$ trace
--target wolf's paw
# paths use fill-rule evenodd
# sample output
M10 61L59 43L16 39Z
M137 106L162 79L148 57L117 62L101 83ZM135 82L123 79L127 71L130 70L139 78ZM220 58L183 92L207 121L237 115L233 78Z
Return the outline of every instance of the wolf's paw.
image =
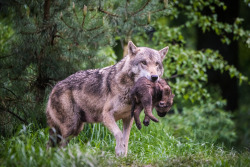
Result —
M125 144L121 147L116 147L115 149L117 158L118 157L125 157L126 156L125 149Z

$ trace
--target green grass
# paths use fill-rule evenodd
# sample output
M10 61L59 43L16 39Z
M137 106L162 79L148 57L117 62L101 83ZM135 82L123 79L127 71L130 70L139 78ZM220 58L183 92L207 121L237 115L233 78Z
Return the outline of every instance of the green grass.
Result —
M67 147L62 149L56 148L46 150L46 144L48 137L48 129L42 129L34 130L34 125L24 126L11 138L2 138L0 149L0 166L26 166L24 167L35 166L143 166L147 165L156 166L243 166L241 167L250 166L250 154L247 150L239 152L229 147L226 147L219 143L214 142L210 142L211 138L207 141L199 137L200 130L190 128L191 126L184 127L182 122L183 116L174 115L161 118L159 123L152 123L147 127L143 127L140 132L134 124L131 131L128 156L125 158L115 156L115 142L114 138L104 126L100 124L86 125L80 135L72 139ZM121 127L121 122L118 123Z

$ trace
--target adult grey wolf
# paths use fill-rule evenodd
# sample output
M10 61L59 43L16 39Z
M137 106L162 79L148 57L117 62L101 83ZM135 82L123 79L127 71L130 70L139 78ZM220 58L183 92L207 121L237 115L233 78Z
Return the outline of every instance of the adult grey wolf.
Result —
M141 124L139 116L143 108L145 113L145 117L143 122L145 126L149 126L150 119L154 121L154 122L158 122L158 119L153 116L152 114L152 110L155 106L156 107L158 115L161 116L165 116L167 112L171 109L173 103L173 99L174 95L172 95L172 92L170 87L164 79L159 79L159 82L153 82L144 77L140 77L137 81L131 91L131 101L132 103L131 116L134 117L136 125L139 130L141 129Z
M101 122L109 129L116 139L116 145L115 150L117 155L127 155L129 135L133 121L131 117L131 109L130 90L134 85L135 82L141 77L145 77L150 80L155 81L163 75L163 67L162 62L168 51L168 46L159 51L145 47L137 47L130 41L128 44L128 55L116 64L105 68L92 70L80 71L70 76L56 84L52 90L48 100L46 114L48 124L50 128L49 132L50 136L48 146L54 146L58 144L60 146L66 146L70 137L78 135L83 128L84 123L94 123ZM119 128L115 121L120 120L121 118L123 122L123 133Z

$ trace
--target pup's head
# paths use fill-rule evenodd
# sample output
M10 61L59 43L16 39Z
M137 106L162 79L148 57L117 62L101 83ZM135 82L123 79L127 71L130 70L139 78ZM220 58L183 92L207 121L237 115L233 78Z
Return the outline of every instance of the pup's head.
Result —
M158 107L162 107L167 106L167 104L169 101L171 90L169 86L168 85L164 85L163 89L162 90L162 98L158 105L160 106Z
M130 42L129 40L128 47L128 55L130 59L130 74L134 76L135 76L135 81L141 77L145 77L153 82L158 80L163 74L164 69L163 68L162 62L165 57L167 53L169 48L167 47L164 48L159 51L150 48L144 47L136 47L131 40Z
M173 100L175 95L173 94L172 93L170 87L168 85L164 85L162 93L162 98L160 102L155 106L158 116L163 117L164 117L171 108L173 104Z

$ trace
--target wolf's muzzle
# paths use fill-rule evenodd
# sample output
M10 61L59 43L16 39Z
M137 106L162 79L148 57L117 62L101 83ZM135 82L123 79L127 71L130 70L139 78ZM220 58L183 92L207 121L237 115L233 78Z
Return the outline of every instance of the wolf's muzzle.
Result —
M158 75L151 75L151 79L153 82L157 80L158 79Z

